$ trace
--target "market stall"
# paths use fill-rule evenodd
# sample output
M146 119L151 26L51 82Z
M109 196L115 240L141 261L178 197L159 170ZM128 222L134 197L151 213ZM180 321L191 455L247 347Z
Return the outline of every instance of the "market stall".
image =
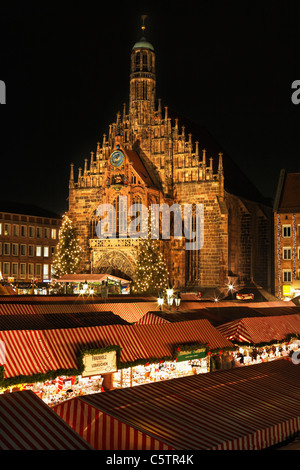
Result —
M55 412L76 430L79 434L84 435L91 446L97 450L258 450L269 448L292 437L300 431L300 368L282 359L277 361L243 368L233 369L227 373L219 372L154 383L125 390L115 390L109 393L96 394L69 400L53 408Z
M118 294L129 294L131 281L126 279L121 278L111 275L98 273L100 274L67 274L56 280L56 283L61 284L68 285L72 285L72 293L80 295L87 295L102 294L106 297L109 293Z
M234 360L237 365L248 365L260 362L272 361L281 357L288 357L300 349L300 314L293 315L243 318L217 327L220 332L238 347L234 355Z
M32 390L48 403L52 405L74 396L136 385L179 377L209 372L211 352L235 349L233 344L224 337L205 319L175 324L155 325L122 325L118 324L101 326L60 329L0 331L0 344L9 345L3 352L5 360L0 367L0 392L12 391L15 387ZM18 347L22 343L22 348Z
M47 406L31 391L25 391L0 395L0 450L87 450L93 450L91 446L80 436L61 418Z

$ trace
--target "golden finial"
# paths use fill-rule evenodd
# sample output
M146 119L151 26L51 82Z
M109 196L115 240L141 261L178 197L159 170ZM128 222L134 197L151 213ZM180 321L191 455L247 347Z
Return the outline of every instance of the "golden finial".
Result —
M141 15L142 20L143 24L142 23L141 29L144 31L146 28L145 24L145 20L147 17L147 15Z

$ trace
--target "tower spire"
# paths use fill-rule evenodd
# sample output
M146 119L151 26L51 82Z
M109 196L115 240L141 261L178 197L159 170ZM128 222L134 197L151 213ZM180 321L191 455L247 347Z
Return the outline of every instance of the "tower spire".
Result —
M145 19L146 19L148 15L141 15L142 23L142 24L141 28L143 32L144 32L146 28L145 23Z
M132 49L131 54L130 92L129 107L129 118L131 122L135 122L136 126L145 126L152 122L155 110L155 93L156 87L155 64L155 54L153 45L147 40L143 34L143 37L135 43ZM142 23L141 27L143 33L146 29L145 20L148 15L141 15Z

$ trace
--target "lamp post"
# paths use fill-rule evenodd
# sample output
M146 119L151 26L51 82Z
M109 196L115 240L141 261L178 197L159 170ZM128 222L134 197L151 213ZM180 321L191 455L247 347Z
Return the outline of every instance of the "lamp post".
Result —
M175 302L176 308L178 311L181 302L181 298L179 293L178 292L175 298Z
M231 297L233 300L233 284L230 283L228 287L230 292L231 292Z
M171 307L173 303L173 287L172 289L171 287L166 290L167 296L167 301L169 308L169 312L171 309Z
M162 308L164 301L164 299L161 295L159 298L158 296L157 302L158 300L159 309L162 310Z

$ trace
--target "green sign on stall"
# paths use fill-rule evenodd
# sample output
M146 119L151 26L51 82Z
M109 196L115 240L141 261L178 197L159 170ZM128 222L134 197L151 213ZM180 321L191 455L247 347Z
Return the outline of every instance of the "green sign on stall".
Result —
M178 352L177 357L177 361L180 362L194 360L203 358L207 356L207 349L206 347L202 347L200 348L199 348L191 350L186 350Z

